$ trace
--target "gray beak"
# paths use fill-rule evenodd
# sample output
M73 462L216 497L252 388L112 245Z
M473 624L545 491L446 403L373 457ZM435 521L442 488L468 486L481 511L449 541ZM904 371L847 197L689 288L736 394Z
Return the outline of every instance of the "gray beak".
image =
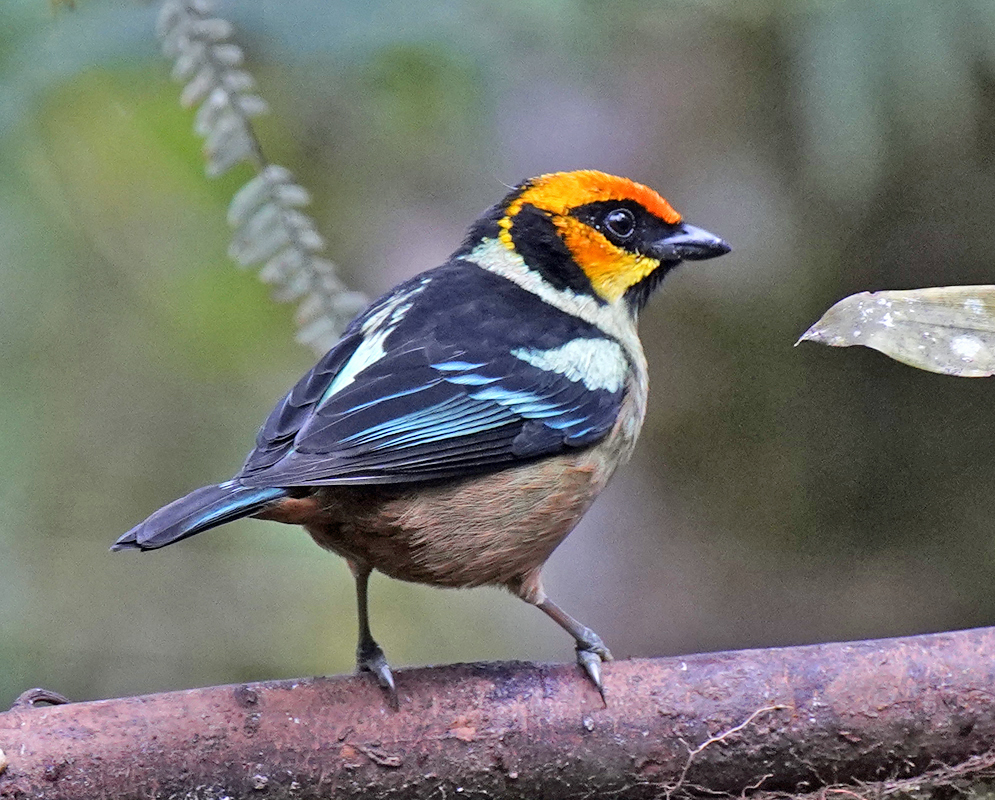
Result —
M688 224L682 223L674 233L652 244L648 249L649 254L663 261L702 260L719 256L730 252L731 248L727 242L707 231Z

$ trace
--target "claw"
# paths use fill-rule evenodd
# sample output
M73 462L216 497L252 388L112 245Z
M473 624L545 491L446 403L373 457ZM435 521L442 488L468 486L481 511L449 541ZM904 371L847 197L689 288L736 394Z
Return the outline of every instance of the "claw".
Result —
M614 660L611 654L603 645L599 647L587 647L579 645L576 650L578 662L597 689L606 707L607 703L604 685L602 679L601 662Z
M357 651L357 672L369 672L373 674L379 684L386 692L388 699L388 703L393 710L399 710L399 701L392 673L381 648L373 642L372 646L362 648Z
M537 602L531 593L523 593L522 587L514 588L527 602L534 602L539 609L549 616L573 637L576 643L577 660L598 691L607 708L607 703L601 673L601 663L613 660L612 655L600 637L591 629L574 619L543 593L534 575L532 590L541 594L541 599Z

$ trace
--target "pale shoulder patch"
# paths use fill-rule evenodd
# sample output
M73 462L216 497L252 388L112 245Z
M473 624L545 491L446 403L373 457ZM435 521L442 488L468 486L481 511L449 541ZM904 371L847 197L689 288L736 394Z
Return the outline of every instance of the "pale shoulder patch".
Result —
M358 374L378 361L386 355L385 342L413 305L413 298L422 291L432 278L426 277L413 287L385 298L379 308L375 308L361 326L363 340L351 357L341 368L319 401L319 406L353 382Z
M624 384L629 365L621 346L613 340L598 338L577 338L557 348L545 350L522 348L511 350L514 356L540 369L557 373L574 382L582 382L588 389L595 390L601 389L616 393Z

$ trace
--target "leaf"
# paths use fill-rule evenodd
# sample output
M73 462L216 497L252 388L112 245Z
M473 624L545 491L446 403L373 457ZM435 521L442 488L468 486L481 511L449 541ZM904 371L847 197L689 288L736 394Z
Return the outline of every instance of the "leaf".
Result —
M228 254L242 266L264 263L259 276L273 287L276 300L303 300L299 317L300 339L323 351L334 344L337 333L366 302L362 295L346 291L331 262L317 255L326 246L312 218L301 210L309 204L310 196L287 169L267 163L253 131L251 119L268 111L267 103L255 92L255 81L241 66L245 60L242 49L231 40L233 25L214 15L214 0L163 0L156 27L165 54L174 59L173 78L186 83L180 95L183 107L196 107L193 130L205 140L203 148L209 176L218 176L242 161L249 161L259 173L235 195L228 209L228 221L234 232Z
M274 167L270 166L249 181L236 193L229 206L227 217L229 225L235 227L242 225L264 203L268 201L271 192L270 177L270 172Z
M243 70L235 69L221 65L219 69L221 70L219 77L219 85L223 85L228 92L234 94L239 94L247 92L255 88L255 82L249 73Z
M291 276L300 272L304 269L305 254L300 250L288 248L270 258L259 272L259 277L263 282L273 284L287 281Z
M241 111L244 116L249 117L256 116L268 112L268 106L264 100L257 95L249 94L239 94L235 96L233 103Z
M313 274L308 271L303 270L289 275L273 290L273 297L280 302L289 302L300 298L307 294L311 288Z
M218 81L213 65L205 64L187 84L181 92L181 106L185 108L192 108L205 99L214 88Z
M228 67L237 67L241 65L244 59L244 55L242 49L237 45L233 43L219 43L212 46L212 54L215 59Z
M156 35L164 39L171 34L178 24L186 18L186 12L182 3L177 0L164 0L156 20L155 27Z
M194 131L200 136L205 137L209 135L223 113L230 113L229 94L223 86L216 86L211 92L195 114L194 123Z
M274 201L287 208L307 206L310 202L310 195L303 187L295 183L281 184L273 187L273 193Z
M205 138L203 150L207 164L207 171L210 176L214 177L223 173L242 160L253 160L253 142L243 118L229 112L221 115Z
M995 285L978 285L929 288L905 291L864 292L844 298L829 309L820 320L803 334L799 341L813 341L836 347L860 345L878 350L898 361L920 369L961 377L987 377L995 374Z
M291 242L291 235L284 218L284 212L276 205L268 204L263 206L236 230L229 247L229 256L236 260L244 267L271 258Z
M194 21L190 23L190 30L191 36L203 41L214 42L220 42L230 37L234 31L233 26L226 20L214 17Z

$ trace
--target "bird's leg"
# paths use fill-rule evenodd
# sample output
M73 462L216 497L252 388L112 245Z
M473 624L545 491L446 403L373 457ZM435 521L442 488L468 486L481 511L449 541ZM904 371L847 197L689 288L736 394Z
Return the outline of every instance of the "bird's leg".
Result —
M373 638L370 629L368 611L368 580L372 569L368 564L347 560L356 582L359 630L357 650L357 672L369 671L374 675L380 685L387 693L390 706L396 710L400 707L392 673L381 648Z
M614 660L612 655L598 634L569 615L548 597L543 589L539 569L532 571L510 585L511 590L524 600L540 609L571 635L576 643L577 661L594 684L606 704L604 688L601 675L601 662Z
M605 692L601 677L601 662L614 660L612 655L598 634L569 615L547 597L535 605L567 631L576 641L577 660L594 684L606 705Z

